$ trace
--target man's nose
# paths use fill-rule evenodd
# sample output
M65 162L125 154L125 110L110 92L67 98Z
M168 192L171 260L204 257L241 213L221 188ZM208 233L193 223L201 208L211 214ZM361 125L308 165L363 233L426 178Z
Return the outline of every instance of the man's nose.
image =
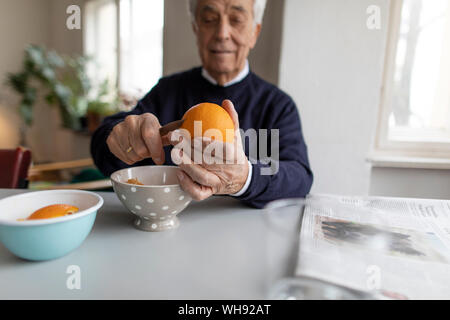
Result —
M228 40L230 39L231 35L231 27L228 21L228 19L221 19L220 23L218 24L216 34L217 40L223 41Z

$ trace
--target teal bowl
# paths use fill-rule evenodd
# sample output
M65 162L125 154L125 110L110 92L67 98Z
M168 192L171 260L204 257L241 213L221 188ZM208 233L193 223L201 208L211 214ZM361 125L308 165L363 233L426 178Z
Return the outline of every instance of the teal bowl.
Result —
M26 193L5 198L0 201L0 242L12 253L21 258L34 261L50 260L62 257L80 246L89 234L93 226L98 209L103 205L103 199L95 193L86 191L74 190L51 190ZM78 207L79 211L74 214L57 218L21 221L17 220L27 218L33 211L52 204L68 204Z

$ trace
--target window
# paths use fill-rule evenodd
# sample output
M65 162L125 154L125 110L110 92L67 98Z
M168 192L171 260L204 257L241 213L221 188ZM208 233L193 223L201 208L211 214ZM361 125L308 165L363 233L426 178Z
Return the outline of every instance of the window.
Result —
M385 152L391 155L434 158L450 158L450 0L407 0L399 1L391 1L391 11L384 78L384 82L376 144L376 151Z
M100 81L107 79L123 93L135 96L141 96L151 89L162 75L164 8L164 0L92 0L87 2L85 10L85 32L84 37L85 53L93 58L93 62L89 68L89 73L95 80Z

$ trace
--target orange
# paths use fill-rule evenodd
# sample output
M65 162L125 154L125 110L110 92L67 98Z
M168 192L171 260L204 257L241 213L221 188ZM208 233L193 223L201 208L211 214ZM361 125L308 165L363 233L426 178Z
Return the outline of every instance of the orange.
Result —
M233 121L227 111L219 105L211 103L202 103L191 108L184 114L183 119L185 120L181 128L189 131L191 138L195 138L201 136L225 142L234 143L234 130L235 130ZM197 133L195 129L195 122L197 122ZM196 121L201 121L201 133L199 123Z
M61 217L67 215L73 214L79 210L77 207L69 205L63 204L56 204L54 205L50 205L42 208L32 213L26 220L45 219Z
M132 178L134 179L128 179L126 183L130 184L139 185L143 186L144 184L140 182L136 177L136 179Z

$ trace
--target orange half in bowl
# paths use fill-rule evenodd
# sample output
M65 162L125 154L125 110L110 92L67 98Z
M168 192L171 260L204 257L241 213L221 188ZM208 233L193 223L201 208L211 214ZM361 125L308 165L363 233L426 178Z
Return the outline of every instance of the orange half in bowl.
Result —
M63 204L53 204L55 205L50 205L42 208L32 213L26 220L48 219L60 217L68 215L75 213L80 209L74 206Z

